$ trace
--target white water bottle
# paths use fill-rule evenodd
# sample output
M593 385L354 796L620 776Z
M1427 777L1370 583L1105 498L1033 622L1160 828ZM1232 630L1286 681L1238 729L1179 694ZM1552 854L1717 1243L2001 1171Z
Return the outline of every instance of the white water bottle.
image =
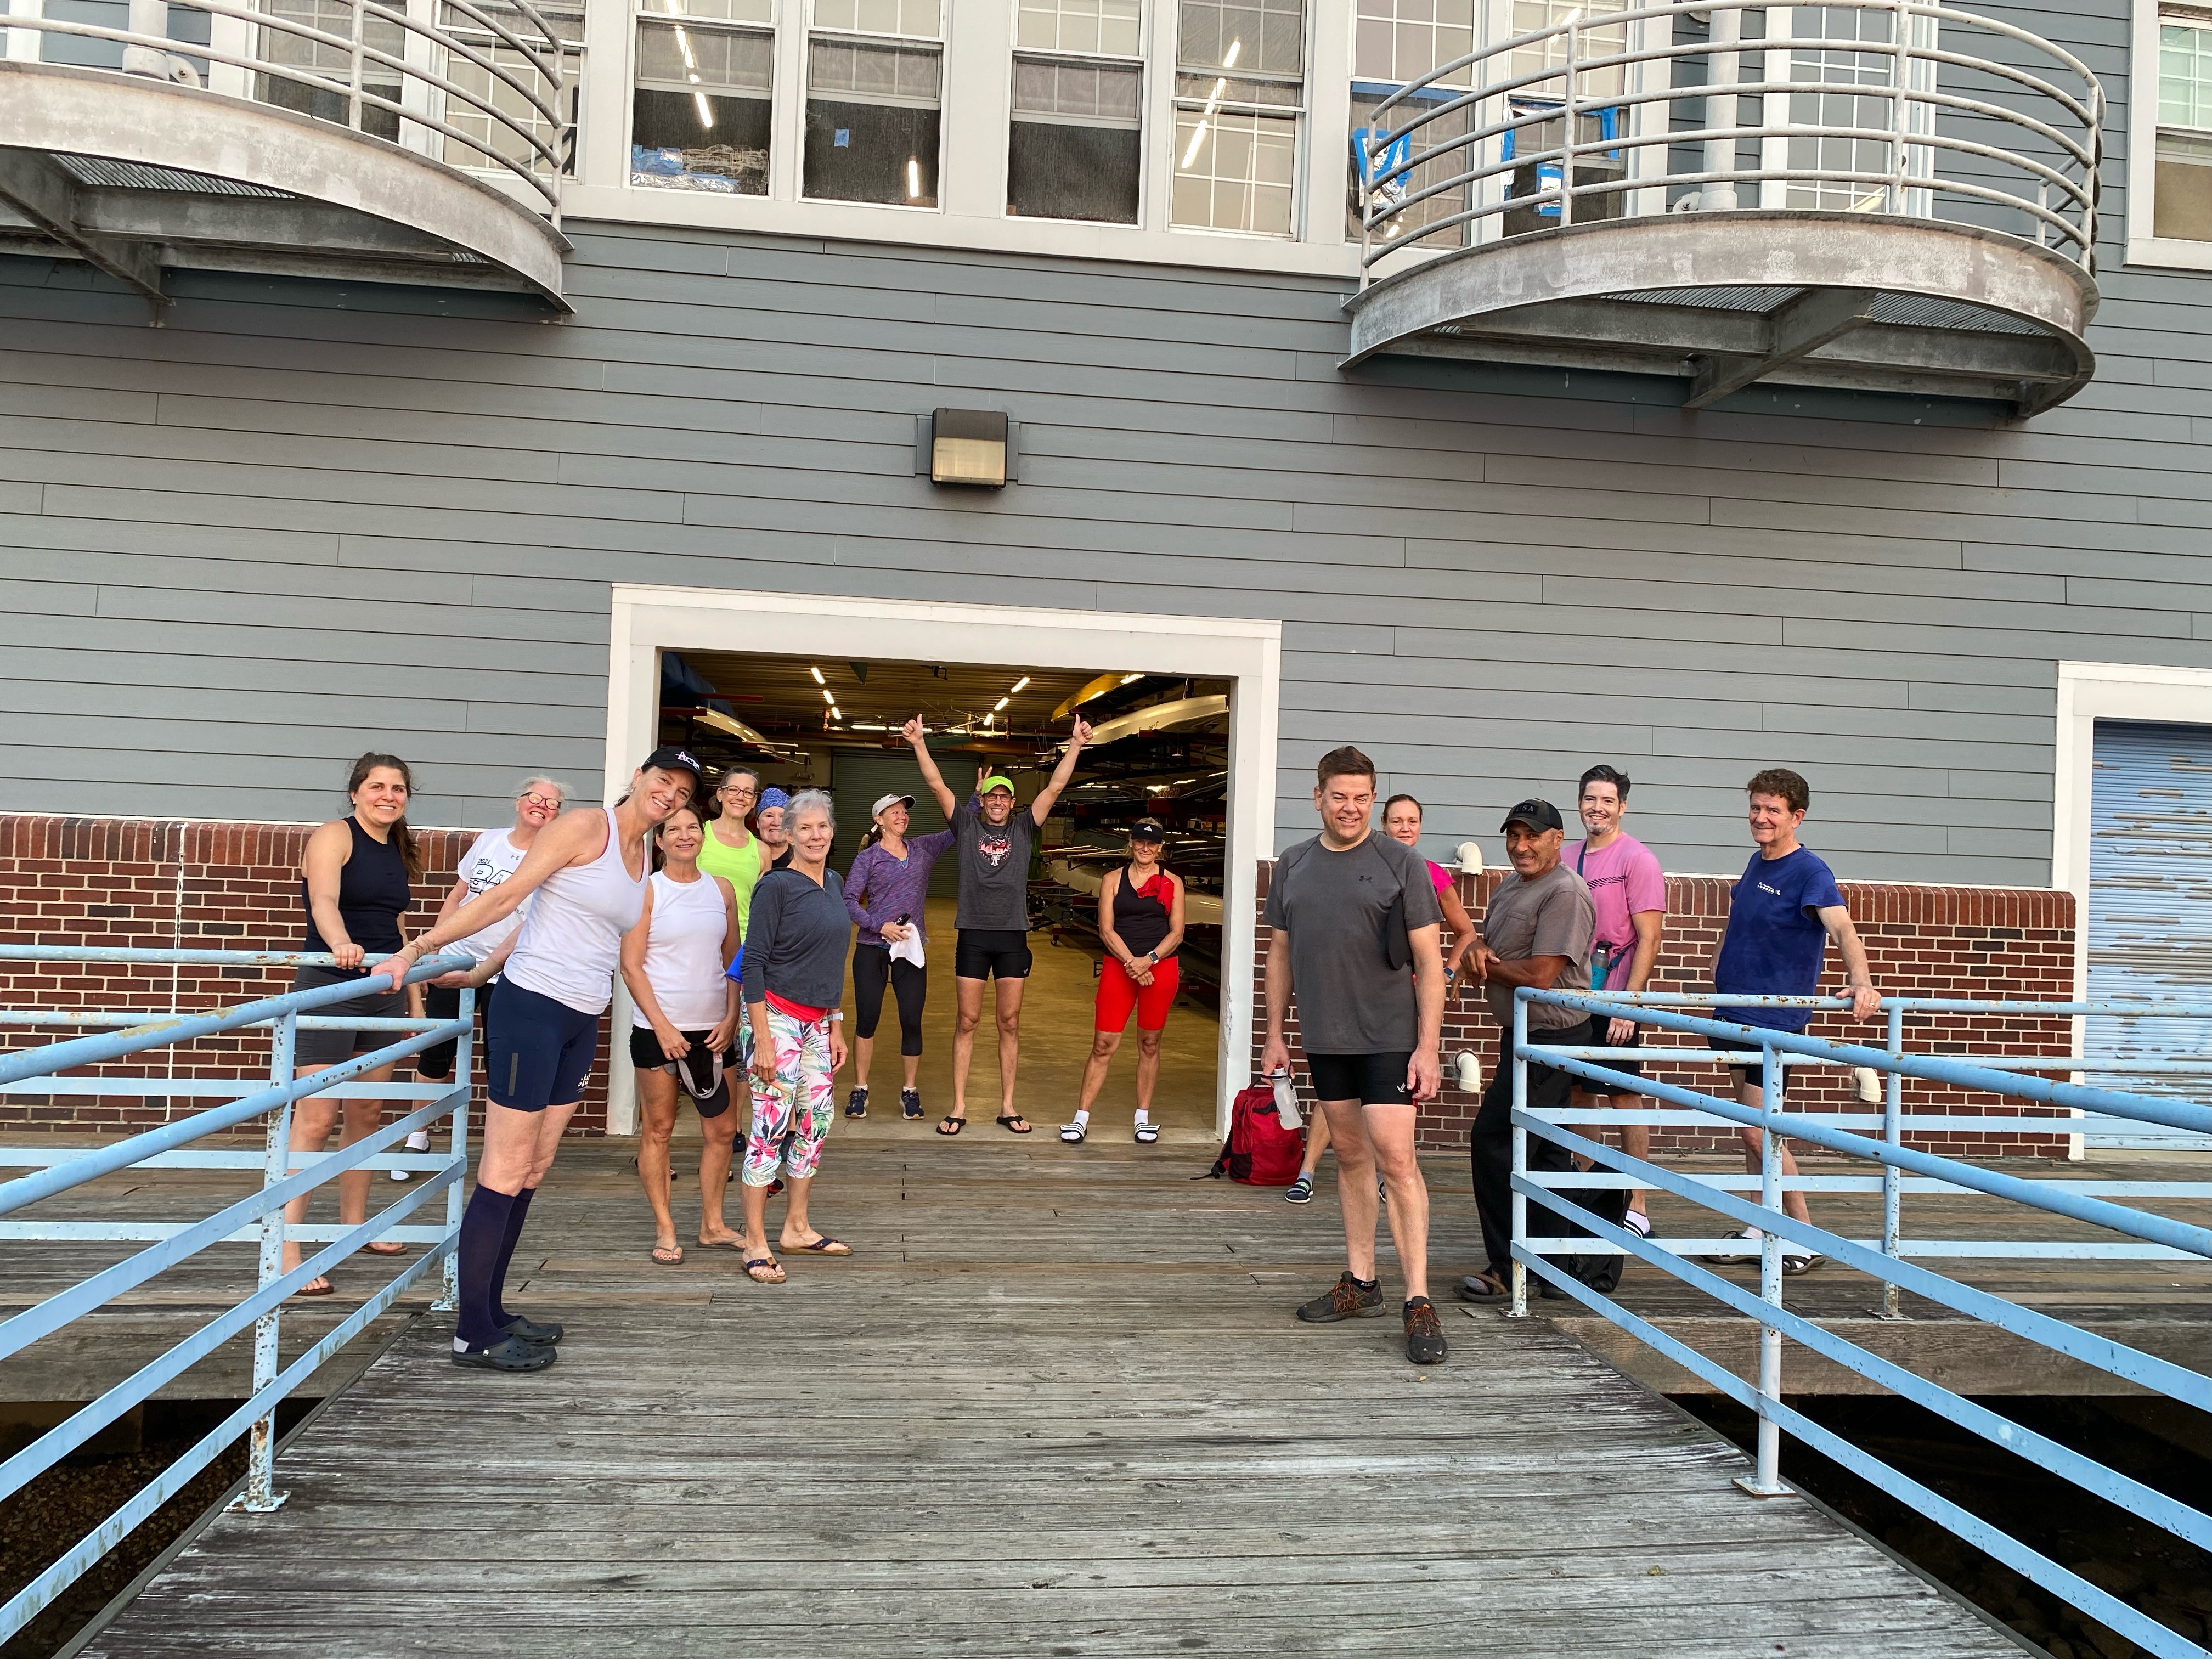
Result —
M1303 1128L1304 1120L1297 1102L1295 1089L1289 1072L1285 1070L1273 1074L1272 1079L1276 1111L1279 1125L1287 1131Z

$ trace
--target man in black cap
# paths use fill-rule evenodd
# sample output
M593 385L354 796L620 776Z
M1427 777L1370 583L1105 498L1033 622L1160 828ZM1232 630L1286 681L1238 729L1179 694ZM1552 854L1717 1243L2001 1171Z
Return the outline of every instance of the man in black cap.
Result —
M1586 988L1595 923L1595 905L1584 880L1560 860L1565 823L1550 802L1532 799L1513 806L1501 826L1512 869L1488 902L1469 966L1484 986L1491 1012L1501 1028L1499 1056L1471 1133L1473 1181L1487 1257L1486 1270L1464 1280L1460 1294L1468 1300L1490 1302L1510 1296L1512 1031L1516 988ZM1591 1019L1571 1010L1534 1003L1527 1010L1529 1040L1560 1045L1594 1042ZM1534 1109L1563 1108L1570 1104L1572 1076L1550 1067L1529 1066L1527 1103ZM1571 1155L1556 1143L1532 1134L1528 1152L1531 1170L1566 1170L1574 1167ZM1531 1206L1531 1232L1553 1236L1565 1227L1540 1206Z

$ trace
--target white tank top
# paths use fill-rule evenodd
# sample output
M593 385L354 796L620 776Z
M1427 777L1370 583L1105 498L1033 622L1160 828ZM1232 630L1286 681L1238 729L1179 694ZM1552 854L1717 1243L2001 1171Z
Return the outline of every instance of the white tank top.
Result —
M706 873L690 883L678 883L662 871L651 875L652 908L643 972L663 1014L681 1031L712 1029L726 1012L725 964L722 953L728 918L720 884ZM642 1030L650 1026L641 1012L633 1010L634 1025Z
M606 843L601 854L588 865L566 866L550 874L532 896L527 915L501 977L587 1015L601 1015L611 1004L622 938L641 915L647 877L630 878L624 866L613 811L602 808L606 822Z

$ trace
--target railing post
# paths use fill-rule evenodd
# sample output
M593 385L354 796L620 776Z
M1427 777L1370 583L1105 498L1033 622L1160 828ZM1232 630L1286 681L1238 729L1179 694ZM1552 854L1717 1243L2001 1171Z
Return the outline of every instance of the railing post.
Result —
M1572 226L1574 167L1576 155L1577 109L1576 90L1580 9L1571 15L1566 27L1565 94L1564 111L1564 137L1560 164L1559 226L1563 229Z
M1517 1183L1528 1174L1528 1132L1516 1121L1511 1129L1511 1172L1516 1180L1510 1202L1510 1242L1525 1247L1528 1236L1528 1203ZM1528 1034L1528 1003L1516 996L1511 1030L1512 1104L1515 1114L1526 1110L1528 1100L1528 1063L1524 1056ZM1516 1257L1510 1261L1511 1297L1509 1317L1526 1317L1528 1311L1528 1275L1526 1267Z
M283 1505L286 1495L274 1491L275 1401L267 1413L255 1421L251 1428L247 1488L234 1507L251 1513L268 1513ZM256 1397L274 1382L280 1368L280 1310L272 1307L256 1323L252 1388ZM261 1218L256 1288L265 1288L280 1277L286 1226L283 1207L271 1207ZM264 1191L284 1180L288 1175L289 1133L294 1112L293 1103L288 1102L270 1115L266 1133L264 1177ZM270 1074L272 1085L281 1087L293 1080L298 1014L288 1009L272 1025Z
M351 21L348 126L356 131L362 131L362 94L365 64L364 52L365 9L361 0L350 0Z
M1907 142L1911 131L1910 96L1911 73L1910 0L1893 0L1893 76L1892 109L1894 144L1891 184L1888 188L1887 211L1901 216L1906 212Z
M461 991L459 1016L465 1026L457 1046L453 1075L455 1082L455 1103L450 1145L451 1155L464 1161L464 1175L447 1188L446 1227L449 1236L457 1241L463 1210L468 1125L473 1091L473 1037L475 997L473 988ZM441 1291L431 1305L434 1311L452 1311L458 1307L458 1243L442 1262Z
M1893 1261L1899 1254L1901 1226L1901 1172L1894 1164L1885 1164L1882 1174L1883 1212L1882 1254ZM1893 1149L1901 1146L1901 1113L1902 1073L1893 1069L1887 1075L1885 1097L1883 1139L1885 1146ZM1904 1049L1904 1010L1893 1003L1888 1012L1887 1048L1893 1059L1902 1055ZM1899 1288L1894 1279L1885 1281L1881 1307L1877 1316L1887 1319L1902 1318Z
M1738 6L1715 7L1711 15L1705 125L1709 131L1727 135L1705 140L1701 172L1723 176L1699 185L1700 210L1732 211L1737 208L1737 194L1733 177L1737 169L1735 135L1737 100L1735 90L1739 80L1738 45L1741 38L1742 15Z
M1759 1345L1759 1395L1755 1475L1748 1480L1739 1477L1735 1484L1756 1497L1786 1495L1778 1474L1779 1426L1770 1413L1781 1397L1782 1335L1771 1322L1762 1321ZM1762 1076L1761 1206L1771 1215L1783 1212L1784 1195L1781 1185L1782 1148L1778 1122L1783 1103L1784 1078L1778 1052L1771 1044L1761 1044ZM1760 1258L1761 1297L1770 1307L1779 1308L1782 1302L1782 1238L1771 1224L1761 1230Z

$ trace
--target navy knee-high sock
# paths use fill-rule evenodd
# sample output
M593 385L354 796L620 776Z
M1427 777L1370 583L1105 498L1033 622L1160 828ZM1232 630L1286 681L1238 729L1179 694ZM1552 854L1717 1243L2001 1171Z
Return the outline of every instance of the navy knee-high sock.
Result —
M490 1299L495 1320L502 1329L518 1317L504 1304L503 1295L506 1277L529 1210L535 1189L526 1187L513 1199L495 1266Z
M455 1345L483 1349L504 1339L503 1322L498 1317L498 1279L502 1246L508 1238L508 1220L520 1204L517 1196L499 1193L479 1182L465 1210L457 1247L458 1311Z

